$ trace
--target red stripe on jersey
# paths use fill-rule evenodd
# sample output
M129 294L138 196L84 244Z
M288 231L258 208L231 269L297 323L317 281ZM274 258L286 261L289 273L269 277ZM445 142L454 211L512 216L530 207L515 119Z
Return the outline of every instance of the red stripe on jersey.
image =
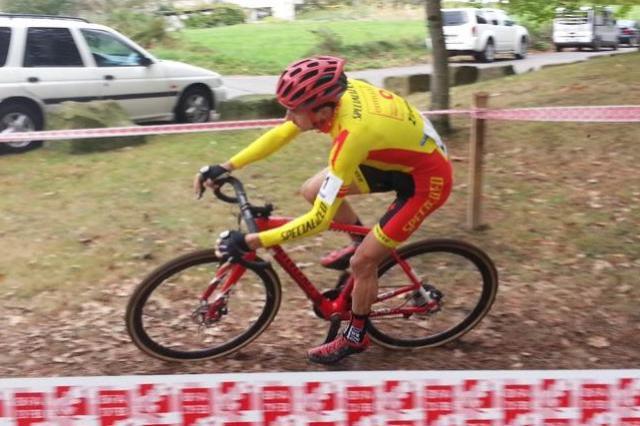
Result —
M331 165L333 169L335 166L335 162L339 154L342 149L344 143L349 134L349 130L344 130L338 134L333 143L335 145L336 145L334 149L334 153L331 159Z
M409 150L397 149L383 149L383 150L369 151L367 159L390 164L408 166L412 168L419 168L431 164L439 164L442 160L442 156L435 156L432 154L423 153Z

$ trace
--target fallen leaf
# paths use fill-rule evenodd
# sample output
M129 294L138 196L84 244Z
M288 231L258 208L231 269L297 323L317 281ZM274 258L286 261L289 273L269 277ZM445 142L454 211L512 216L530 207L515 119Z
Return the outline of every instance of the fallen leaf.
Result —
M588 339L587 342L588 345L597 348L605 348L610 347L610 343L609 342L605 337L599 336L593 336Z

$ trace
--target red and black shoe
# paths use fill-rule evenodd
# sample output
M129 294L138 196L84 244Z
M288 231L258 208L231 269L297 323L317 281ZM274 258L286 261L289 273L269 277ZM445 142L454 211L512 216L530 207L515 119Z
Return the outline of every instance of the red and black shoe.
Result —
M321 259L321 265L326 268L338 270L344 270L348 269L350 260L353 255L358 247L359 243L354 243L342 249L333 251L328 254Z
M323 364L333 364L352 354L361 353L369 347L370 341L369 337L366 335L361 343L355 343L347 339L344 335L340 334L336 339L330 342L311 349L307 352L308 358L311 362Z

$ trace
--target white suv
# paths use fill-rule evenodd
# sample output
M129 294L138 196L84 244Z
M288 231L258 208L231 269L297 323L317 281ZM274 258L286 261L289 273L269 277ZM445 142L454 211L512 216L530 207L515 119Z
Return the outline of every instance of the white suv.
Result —
M204 122L209 120L219 104L227 95L219 74L197 67L173 61L158 60L139 46L121 34L107 27L90 23L82 19L32 15L0 14L0 133L39 130L45 127L46 113L56 108L64 101L116 100L135 122L173 120L184 122ZM36 141L23 143L1 144L10 151L23 151L41 145Z
M495 58L496 53L513 53L518 60L526 57L529 40L529 34L525 27L518 25L501 10L485 8L480 9L472 8L458 8L454 9L443 9L443 27L447 49L450 55L474 55L477 61L492 62Z

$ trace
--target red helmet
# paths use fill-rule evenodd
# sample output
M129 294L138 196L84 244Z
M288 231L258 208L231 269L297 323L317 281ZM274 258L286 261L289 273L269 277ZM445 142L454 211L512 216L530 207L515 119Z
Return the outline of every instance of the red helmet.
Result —
M292 110L301 107L306 110L331 102L337 102L341 95L346 89L347 83L343 71L345 60L340 58L328 56L320 56L303 59L288 66L279 78L276 93L278 101L286 108Z

